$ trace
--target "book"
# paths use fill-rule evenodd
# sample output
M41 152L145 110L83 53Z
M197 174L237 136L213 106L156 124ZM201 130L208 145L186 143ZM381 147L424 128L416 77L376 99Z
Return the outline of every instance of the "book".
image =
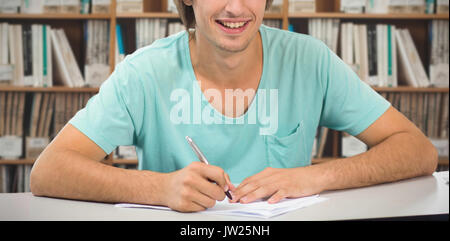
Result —
M449 0L436 0L436 13L439 14L444 14L449 13Z
M61 11L61 1L59 0L44 0L43 8L43 12L46 13L60 13Z
M288 8L289 13L312 13L316 12L316 1L314 0L289 0L289 10Z
M339 31L340 19L312 19L308 21L308 34L322 41L335 53L337 53Z
M95 14L106 14L110 12L110 0L92 0L92 13Z
M63 29L52 29L51 32L53 47L53 55L55 60L55 81L60 81L65 85L71 87L84 87L85 83L83 77L76 61L72 50Z
M80 13L81 9L81 1L79 0L64 0L60 2L61 8L61 13L65 13L76 14Z
M283 0L273 0L273 1L269 9L266 10L267 13L281 13L283 10Z
M0 2L0 13L11 13L9 14L19 13L20 11L21 4L21 0L4 0Z
M399 51L399 69L400 75L404 82L411 86L416 87L429 87L429 80L427 76L421 60L413 41L411 35L407 29L399 29L395 34L398 47Z
M138 49L150 45L155 41L159 39L163 38L167 36L167 29L168 23L167 19L137 19L135 27L136 33L136 48Z
M389 0L389 5L388 7L389 13L407 13L408 11L408 0Z
M21 6L20 9L20 13L31 14L39 14L43 13L44 4L44 0L22 0Z
M415 13L420 14L425 13L426 9L426 1L424 0L408 0L407 3L407 13Z
M340 0L340 8L341 12L350 13L364 13L365 11L366 4L366 0Z
M142 13L143 11L143 0L117 0L116 7L116 12L119 13Z
M391 0L367 0L366 3L365 9L366 13L370 13L385 14L389 12L389 1Z
M449 85L449 29L448 20L432 20L429 27L430 31L429 35L430 49L431 54L430 59L429 71L430 75L430 81L431 85L438 87L448 87Z
M84 30L86 49L86 55L84 67L84 71L86 83L86 85L93 87L98 87L108 78L110 73L109 60L109 25L108 21L104 20L88 20L85 26Z

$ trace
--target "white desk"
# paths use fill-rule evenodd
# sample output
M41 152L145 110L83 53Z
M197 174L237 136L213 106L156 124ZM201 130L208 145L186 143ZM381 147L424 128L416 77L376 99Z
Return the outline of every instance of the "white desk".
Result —
M449 213L449 186L433 176L428 176L392 183L362 188L337 191L325 192L320 195L329 199L320 203L279 216L268 220L344 220L388 218L430 215L440 215ZM151 220L174 221L204 221L215 220L219 221L236 220L252 220L263 221L266 219L255 219L227 216L217 216L208 214L192 213L188 214L169 211L118 208L111 204L96 203L36 197L29 193L22 193L18 194L0 194L0 220Z

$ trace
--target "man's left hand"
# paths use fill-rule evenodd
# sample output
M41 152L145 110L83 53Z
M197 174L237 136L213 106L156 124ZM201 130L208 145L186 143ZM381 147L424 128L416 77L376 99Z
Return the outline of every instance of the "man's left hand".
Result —
M285 198L296 198L309 196L317 194L322 191L320 186L317 181L317 176L313 175L312 169L309 167L293 168L288 169L272 168L269 167L257 174L246 179L232 192L233 198L231 202L250 203L259 199L269 198L268 202L272 204L280 201Z

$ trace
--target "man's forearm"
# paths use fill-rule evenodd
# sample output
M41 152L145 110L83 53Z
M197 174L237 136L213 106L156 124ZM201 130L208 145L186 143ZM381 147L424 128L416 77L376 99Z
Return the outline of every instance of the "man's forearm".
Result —
M159 204L158 185L155 180L162 174L152 172L120 169L91 160L80 154L74 151L59 151L51 152L47 149L40 157L35 164L31 176L31 189L34 194L40 196L47 196L81 200L116 203L117 202L126 202Z
M364 153L353 157L328 162L311 167L321 176L323 190L333 190L367 186L382 183L395 181L423 175L429 175L433 173L436 167L438 158L436 150L428 140L422 135L403 132L395 134L385 140Z

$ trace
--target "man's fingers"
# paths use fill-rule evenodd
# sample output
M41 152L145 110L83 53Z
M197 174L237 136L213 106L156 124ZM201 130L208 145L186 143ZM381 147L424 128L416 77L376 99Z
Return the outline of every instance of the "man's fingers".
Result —
M216 184L211 182L206 179L201 179L196 186L196 189L201 193L215 200L217 200L221 201L225 199L225 195L224 191L221 187Z
M228 174L226 173L225 172L225 176L228 187L228 189L232 192L236 190L236 188L232 183Z
M275 191L276 193L276 187L275 187L272 185L264 185L262 186L261 186L252 192L246 195L240 199L240 202L244 204L246 203L250 203L256 201L256 200L271 196Z
M221 187L223 192L229 190L229 184L228 186L229 181L227 181L226 175L227 175L223 169L217 166L200 163L199 168L199 174L201 175L212 182L214 182Z
M279 202L283 199L287 197L284 191L283 190L279 190L273 195L272 196L268 201L269 204L274 204Z
M233 194L233 202L239 202L241 198L245 196L259 188L260 186L257 182L253 182L245 185L244 186L240 185L239 186Z
M189 212L202 211L208 208L212 207L216 204L216 200L215 200L193 188L187 188L182 191L181 196L181 203L179 203L178 209L181 211L185 212Z

